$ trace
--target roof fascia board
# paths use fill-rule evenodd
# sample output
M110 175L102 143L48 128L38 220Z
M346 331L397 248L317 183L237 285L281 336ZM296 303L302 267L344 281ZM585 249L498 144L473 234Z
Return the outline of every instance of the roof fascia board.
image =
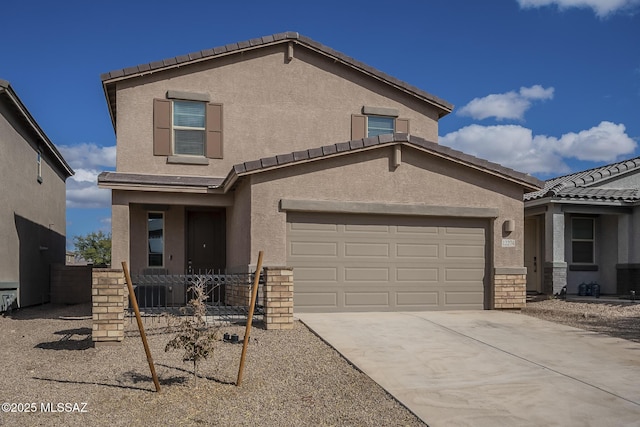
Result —
M17 108L43 143L48 152L52 155L57 162L63 172L69 177L74 175L74 171L68 164L61 154L43 131L25 106L15 92L8 81L4 80L0 80L0 91L5 92L11 101Z

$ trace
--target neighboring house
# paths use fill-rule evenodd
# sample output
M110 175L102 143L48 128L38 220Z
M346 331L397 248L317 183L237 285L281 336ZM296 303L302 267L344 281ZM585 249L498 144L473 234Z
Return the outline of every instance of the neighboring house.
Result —
M548 180L543 189L525 195L525 263L529 272L526 289L551 295L560 293L565 284L569 294L579 293L579 284L599 284L601 293L608 294L628 295L630 290L640 291L640 157L632 159Z
M0 179L0 201L0 298L0 311L13 306L26 306L48 302L50 298L50 266L55 263L64 264L66 239L65 180L74 173L60 153L38 125L8 82L0 79Z
M294 267L295 311L335 311L514 308L525 305L525 271L523 263L523 194L540 188L542 181L437 144L439 119L453 110L449 103L297 33L282 33L102 74L103 86L117 139L117 171L101 173L98 186L112 190L112 258L115 266L126 260L134 274L154 270L176 274L202 269L252 270L260 250L264 250L264 265Z

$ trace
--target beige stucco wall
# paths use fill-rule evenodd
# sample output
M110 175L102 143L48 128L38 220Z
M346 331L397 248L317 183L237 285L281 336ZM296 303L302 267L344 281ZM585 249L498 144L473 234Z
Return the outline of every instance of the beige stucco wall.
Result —
M500 216L492 223L493 235L488 237L492 243L491 249L493 260L490 264L493 268L523 267L523 244L524 228L522 190L520 186L460 165L439 159L433 156L408 147L403 147L402 164L395 170L391 165L393 148L387 147L356 154L329 159L253 175L251 198L252 211L251 224L252 232L251 259L255 259L259 250L265 250L264 264L269 265L286 265L286 213L279 210L280 199L325 200L352 202L373 202L393 204L422 204L430 206L491 208L498 209ZM515 220L515 231L507 235L503 234L502 223L508 219ZM515 239L516 247L502 248L502 238Z
M12 118L12 114L0 105L0 189L0 278L0 282L20 282L21 292L21 306L43 303L49 300L49 264L54 263L65 263L65 243L66 227L65 204L65 181L51 165L52 161L43 149L42 162L42 183L37 182L37 144L25 139L32 135Z
M293 60L285 60L286 45L277 45L204 63L192 65L117 83L117 171L154 174L226 176L234 164L269 156L351 140L351 114L360 114L363 105L398 109L400 117L411 119L411 134L437 142L437 112L433 107L378 82L339 63L335 63L296 44ZM223 103L224 159L211 159L209 166L166 164L166 157L153 156L152 140L153 132L153 98L165 98L167 90L174 90L209 94L211 102Z

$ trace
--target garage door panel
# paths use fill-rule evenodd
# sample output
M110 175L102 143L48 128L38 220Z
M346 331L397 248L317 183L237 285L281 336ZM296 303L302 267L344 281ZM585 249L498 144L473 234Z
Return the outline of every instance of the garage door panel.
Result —
M299 267L295 269L295 274L296 280L299 280L301 285L307 283L313 283L315 286L315 282L336 284L338 277L338 270L334 267Z
M482 309L484 305L485 239L488 222L474 219L429 218L397 216L309 213L295 213L289 212L287 228L287 262L294 270L296 288L293 299L297 311L345 311L432 310L473 308Z
M375 224L345 224L344 227L345 234L365 234L369 235L370 233L383 234L388 234L390 231L389 227L385 225Z
M408 234L410 235L419 234L438 235L438 227L430 226L406 226L398 225L395 231L399 234Z
M445 281L449 283L454 282L461 283L476 283L478 279L484 276L484 269L462 268L444 268L444 277Z
M396 267L396 282L400 282L433 283L438 283L439 279L439 270L437 267L431 268L412 268Z
M398 258L414 258L437 259L439 252L439 246L436 244L432 244L422 243L424 244L414 243L411 244L407 243L400 243L396 245L396 253Z
M400 309L417 308L415 307L426 308L436 308L439 304L439 292L437 291L428 292L422 291L401 291L395 293L396 297L396 307Z
M309 242L292 242L290 249L290 255L294 257L316 257L320 256L327 257L336 257L338 253L338 244L326 242L311 241Z
M390 252L389 248L389 244L385 243L345 243L344 247L345 249L344 251L345 257L381 257L388 258Z
M313 307L318 308L329 308L334 309L338 307L338 292L306 292L295 296L295 306L299 308Z
M344 292L344 307L370 307L374 308L387 307L389 306L389 292L372 292L367 290L362 292Z
M477 259L483 259L485 250L483 246L475 245L457 245L449 244L445 246L445 256L448 258L455 258L466 259L470 258Z
M389 282L389 268L372 268L350 267L344 267L344 281L347 282Z
M482 292L444 292L444 302L446 306L455 305L463 305L472 307L478 309L482 309L484 296Z
M318 232L337 232L338 228L337 224L331 223L302 222L295 222L290 224L291 230L301 231Z

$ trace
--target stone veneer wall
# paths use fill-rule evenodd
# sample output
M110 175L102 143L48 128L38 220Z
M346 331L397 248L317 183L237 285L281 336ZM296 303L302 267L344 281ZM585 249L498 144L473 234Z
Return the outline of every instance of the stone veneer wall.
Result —
M265 326L267 330L282 329L293 329L293 269L286 267L265 267L264 304L264 308L265 312L264 317Z
M110 343L120 343L124 338L124 327L125 311L127 307L126 303L128 296L126 289L126 283L123 271L114 269L100 269L94 268L92 275L92 315L93 319L92 334L92 340L95 346Z
M497 271L494 277L494 309L520 309L525 307L526 303L526 274L502 274Z

